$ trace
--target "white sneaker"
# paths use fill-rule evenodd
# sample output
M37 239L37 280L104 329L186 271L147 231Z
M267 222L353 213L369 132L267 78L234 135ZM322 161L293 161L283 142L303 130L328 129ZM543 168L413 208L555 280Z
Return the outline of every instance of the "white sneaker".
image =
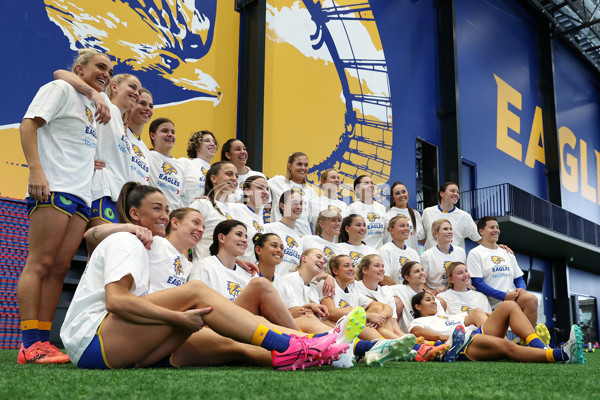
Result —
M340 355L338 360L332 361L331 365L336 368L350 368L354 366L353 361L354 357L353 348L354 346L351 344L348 348L348 350Z
M382 366L386 362L392 360L402 360L409 361L413 360L416 355L416 352L412 350L416 343L416 337L411 334L407 334L397 339L381 339L377 340L375 346L365 353L365 362L367 366L375 365Z
M562 346L563 352L567 354L569 358L568 363L579 364L584 364L586 360L583 350L583 336L580 327L577 325L573 325L571 328L569 340Z
M335 328L330 332L336 334L338 338L336 342L339 343L352 343L359 335L365 327L366 319L366 313L363 307L356 307L348 314L338 320Z

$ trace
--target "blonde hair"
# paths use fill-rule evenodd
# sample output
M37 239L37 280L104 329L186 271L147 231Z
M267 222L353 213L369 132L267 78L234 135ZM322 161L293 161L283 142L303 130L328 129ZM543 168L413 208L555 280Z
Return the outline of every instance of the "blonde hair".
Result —
M447 283L448 288L453 289L453 283L451 283L449 279L451 276L455 268L460 265L465 265L466 268L466 265L462 262L451 262L446 268L446 275L448 280Z
M369 269L370 266L372 261L375 257L379 257L379 255L375 254L371 254L362 258L358 265L357 266L355 271L355 275L357 280L362 280L363 278L363 273L362 269L364 268Z
M306 250L301 254L299 266L298 264L295 269L293 269L294 272L299 270L304 264L303 258L304 256L308 256L319 250L320 249L314 248L310 248Z
M341 224L342 218L340 211L327 209L320 212L316 221L314 233L316 236L320 236L323 232L323 228L321 227L320 223L335 219L338 219Z
M77 73L76 68L79 65L85 66L97 55L102 55L108 58L108 54L98 52L91 48L84 48L78 50L78 54L73 63L71 69L72 72Z
M136 76L129 74L126 73L122 74L114 75L111 80L105 91L107 96L111 99L113 98L115 94L112 88L112 85L118 86L120 83L130 78Z
M452 228L452 226L451 222L447 219L438 219L432 223L432 234L433 236L433 232L438 233L440 228L442 224L447 222ZM436 240L437 242L437 238L435 238Z

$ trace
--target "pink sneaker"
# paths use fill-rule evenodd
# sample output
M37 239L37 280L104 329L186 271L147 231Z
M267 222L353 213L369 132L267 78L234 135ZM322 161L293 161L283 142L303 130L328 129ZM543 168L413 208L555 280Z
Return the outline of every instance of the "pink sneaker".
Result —
M319 359L330 354L325 352L336 342L337 334L329 334L318 338L298 337L292 335L288 349L283 352L272 351L273 367L278 370L295 370L303 364Z
M308 367L327 365L334 361L338 360L342 354L344 354L348 349L350 345L346 343L334 343L330 348L321 353L321 357L317 359L303 363L298 367L301 369L310 368Z
M66 363L71 361L69 356L66 354L60 351L57 347L53 345L48 341L44 342L41 342L41 346L54 361L52 362L57 363Z

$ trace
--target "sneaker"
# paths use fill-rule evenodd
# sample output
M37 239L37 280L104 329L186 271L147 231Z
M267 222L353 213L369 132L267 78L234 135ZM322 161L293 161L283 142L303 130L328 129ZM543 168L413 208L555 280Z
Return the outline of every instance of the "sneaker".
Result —
M542 341L546 347L550 348L550 341L551 337L549 331L545 325L540 323L541 324L537 324L535 328L535 332L537 335Z
M458 325L455 329L450 340L448 341L449 347L447 350L443 359L444 362L454 362L458 356L460 352L464 346L465 338L465 330L462 325Z
M45 350L42 345L42 342L38 341L26 349L23 344L21 345L18 356L18 364L48 364L53 363L52 358Z
M42 347L50 357L54 360L53 363L65 363L70 362L70 357L66 354L60 351L57 347L53 345L48 341L44 342L40 342Z
M304 363L314 361L328 354L322 354L327 351L337 339L337 335L333 334L330 334L316 338L300 337L292 335L290 340L290 344L287 350L283 352L272 351L273 367L278 370L294 370L298 368Z
M422 362L430 361L434 359L434 357L439 357L445 354L448 349L449 349L450 345L446 343L436 346L428 344L422 344L417 351L417 355L413 361Z
M336 326L331 332L336 334L338 338L336 343L352 343L359 335L365 327L366 319L366 313L363 307L356 307L348 314L338 320Z
M347 352L350 347L350 345L346 343L334 343L330 348L322 352L321 357L317 359L310 361L306 361L297 367L303 370L310 367L317 366L332 364L339 361L342 357Z
M583 336L580 327L577 325L573 325L571 328L569 340L564 344L562 350L567 354L569 358L567 362L575 364L584 364L586 360L583 350Z
M416 343L415 335L407 334L397 339L381 339L377 340L375 345L365 354L365 362L367 366L377 365L382 367L385 362L392 360L404 360L409 361L414 359L415 354L412 350Z
M331 361L331 365L336 368L350 368L354 366L353 359L354 361L353 345L350 344L347 350L339 356L338 360Z

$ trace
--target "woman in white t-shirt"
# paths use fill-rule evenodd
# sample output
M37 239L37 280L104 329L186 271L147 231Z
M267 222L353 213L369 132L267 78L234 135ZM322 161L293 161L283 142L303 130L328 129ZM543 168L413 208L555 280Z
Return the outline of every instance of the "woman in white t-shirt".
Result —
M276 332L261 324L261 319L233 304L198 281L148 294L149 273L147 252L142 242L128 232L118 232L109 236L100 243L90 260L75 293L61 330L61 338L74 363L81 368L107 369L111 368L200 365L217 365L235 362L250 362L260 365L272 365L279 369L293 369L298 367L315 365L310 361L318 354L309 348L321 348L320 355L336 337L316 339L294 338ZM119 200L119 215L121 220L145 227L155 235L165 235L167 201L159 189L130 182L125 185ZM194 246L202 232L202 216L193 212L190 217L177 222L176 246L179 250ZM334 345L331 358L345 350L346 346ZM288 351L301 356L295 361L288 361ZM242 343L249 343L275 352L270 353L257 347L253 348ZM206 321L212 330L200 330ZM93 238L96 232L92 229L88 234ZM268 334L272 341L263 341Z
M187 146L187 156L178 159L184 165L186 173L186 181L184 185L185 188L183 198L184 204L189 205L196 199L204 196L205 192L206 175L211 166L212 161L219 146L218 142L213 133L207 130L201 130L191 134Z
M20 128L21 142L29 171L26 202L30 218L29 231L29 253L17 286L23 340L18 359L18 363L60 363L69 361L68 357L49 343L50 328L62 290L63 280L70 267L71 261L82 239L85 228L90 216L92 181L98 127L97 122L104 123L110 118L110 109L100 95L110 80L113 66L108 56L89 49L80 51L71 70L85 82L81 92L62 80L53 81L40 88L24 116ZM113 119L119 119L120 115L113 115Z
M301 247L302 251L312 248L318 248L324 252L327 261L332 257L342 253L338 245L335 241L340 232L342 218L340 212L336 210L324 210L320 212L315 224L315 234L302 237L301 242Z
M446 269L448 290L438 294L438 297L446 300L446 310L448 314L457 314L463 312L469 312L477 308L479 308L489 315L492 311L489 301L486 296L480 292L471 289L471 281L470 274L464 262L451 262Z
M366 175L359 175L354 182L354 188L356 196L356 201L350 204L347 209L347 214L357 214L362 216L366 223L367 232L364 241L367 245L373 248L378 249L382 246L387 224L386 210L384 205L374 200L375 192L375 186L371 178Z
M303 205L302 212L295 225L295 229L299 236L307 235L312 233L310 222L310 204L317 197L316 193L306 180L309 168L309 164L308 157L303 152L294 152L289 157L285 176L279 175L275 176L268 180L269 186L271 188L273 203L271 218L271 222L277 222L283 217L277 206L281 195L285 192L293 189L298 190L303 199Z
M266 176L261 172L253 170L246 166L248 159L248 153L245 145L240 139L228 139L223 145L221 149L221 161L231 161L237 169L239 186L234 195L232 201L240 201L243 196L243 190L242 185L247 179L253 176L259 176L266 179Z
M150 179L149 184L160 189L167 198L169 209L174 210L184 206L182 196L184 191L185 171L183 167L179 161L171 156L171 152L175 144L176 138L174 124L169 118L157 118L150 124L149 131L150 139L154 148L150 153Z
M139 102L130 110L127 120L127 136L131 144L132 150L129 166L129 180L144 184L148 184L150 175L149 168L149 150L142 138L144 127L151 119L153 115L153 95L146 89L142 88L140 92Z
M367 229L365 219L361 216L357 214L351 214L343 219L340 229L340 233L338 237L338 247L341 251L341 253L350 256L354 263L358 264L363 257L370 254L377 254L377 250L365 244L364 239L367 233Z
M425 239L425 232L422 225L422 218L420 212L409 206L409 194L405 185L400 182L394 182L391 187L390 192L390 207L386 214L387 219L390 220L397 215L403 215L408 219L410 226L410 236L406 244L409 247L418 252L420 252L419 244L418 242ZM386 236L383 241L387 241L390 239Z
M491 361L507 359L519 362L535 362L542 363L563 361L571 363L582 364L586 361L582 348L582 336L580 328L576 325L572 326L569 339L562 348L548 349L537 335L526 317L515 302L504 302L488 316L479 309L468 312L441 316L437 311L438 306L433 295L426 292L418 293L411 301L415 312L415 319L410 326L410 332L429 340L447 340L452 339L452 344L445 356L444 361ZM527 341L530 346L521 346L505 338L509 326L513 333Z
M379 253L384 261L385 269L385 276L381 284L384 285L394 285L401 282L400 272L403 265L410 261L419 261L420 258L417 252L406 244L410 236L410 227L409 220L403 215L400 214L393 217L389 222L388 231L391 235L392 241L382 246Z
M338 195L340 187L340 180L338 172L334 169L327 169L321 173L320 180L320 186L321 196L313 200L310 205L310 221L316 231L317 227L317 220L321 212L327 210L340 212L342 218L347 214L346 212L347 204L338 198Z
M206 175L205 192L205 198L196 199L189 206L201 212L205 220L205 234L198 244L192 251L193 260L196 261L209 256L209 248L213 240L213 232L217 224L222 221L233 218L227 200L229 197L237 188L237 174L235 166L231 163L226 161L221 161L213 164L208 171Z
M437 244L429 249L423 252L421 256L421 263L427 275L427 286L437 293L443 292L446 288L447 280L447 273L446 268L453 262L466 262L466 255L464 249L453 245L452 243L454 238L452 225L448 219L440 219L433 222L431 229L432 235Z

